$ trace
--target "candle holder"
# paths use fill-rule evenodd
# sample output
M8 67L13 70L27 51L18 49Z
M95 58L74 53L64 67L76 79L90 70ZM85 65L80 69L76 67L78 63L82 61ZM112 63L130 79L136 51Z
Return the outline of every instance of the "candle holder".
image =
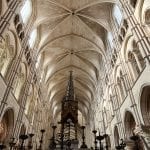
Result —
M99 134L96 138L99 142L100 150L103 150L102 140L104 139L104 135L100 135L100 131Z
M82 132L82 143L81 147L82 149L87 148L87 146L85 142L85 133L84 135L85 126L81 126Z
M14 147L16 143L15 140L15 138L11 138L11 141L9 143L10 146L10 150L12 150Z
M67 149L67 150L71 150L71 140L70 139L66 141L66 144L68 148Z
M39 130L41 131L41 138L39 142L40 142L40 146L39 146L38 150L42 150L43 138L45 131L44 129Z
M96 135L97 131L95 129L92 131L94 135L94 140L95 150L99 150L97 148L97 144Z
M117 150L124 150L124 149L126 146L126 144L123 139L119 139L121 140L121 143L117 146L116 147Z
M58 126L53 125L52 127L53 131L53 135L51 139L50 138L51 141L49 147L51 150L52 150L56 148L55 135L55 131L57 127Z
M0 150L2 150L6 148L6 145L5 145L1 143L0 146Z
M24 135L21 135L20 134L19 139L23 140L21 141L21 145L19 147L20 150L25 150L24 143L25 141L28 137L28 135L22 134Z
M103 136L104 136L106 144L106 147L105 145L106 150L110 149L109 148L108 143L108 136L109 138L108 134L104 134Z
M33 133L30 133L29 136L28 148L29 150L33 148L32 139L34 135Z

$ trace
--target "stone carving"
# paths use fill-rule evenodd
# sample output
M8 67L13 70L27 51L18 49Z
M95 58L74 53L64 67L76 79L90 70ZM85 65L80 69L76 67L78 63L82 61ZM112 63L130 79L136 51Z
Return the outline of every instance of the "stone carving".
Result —
M140 136L143 137L148 146L150 147L150 126L139 125L138 124L134 130L134 132L135 134Z

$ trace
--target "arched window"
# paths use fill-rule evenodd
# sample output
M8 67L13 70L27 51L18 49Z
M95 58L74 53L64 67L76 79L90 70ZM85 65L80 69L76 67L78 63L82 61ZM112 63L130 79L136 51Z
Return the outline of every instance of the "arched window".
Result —
M36 69L40 67L40 63L41 61L42 55L39 55L37 59L37 61L35 65Z
M118 25L120 25L123 17L122 14L122 13L119 7L117 6L119 5L115 5L113 9L113 15Z
M130 3L133 8L137 7L136 6L137 0L130 0Z
M20 96L22 89L23 91L23 86L25 82L26 78L26 69L25 64L21 64L21 66L20 67L17 75L15 81L13 85L13 90L14 96L15 96L17 100L19 100L19 96Z
M9 35L7 36L6 37L4 41L3 39L1 43L0 41L0 72L4 78L5 76L6 78L8 71L9 73L9 67L11 66L11 62L12 62L15 55L15 51L14 47L10 45L10 37Z
M107 111L105 107L104 106L103 115L104 119L103 117L105 125L106 126L107 126L108 120Z
M125 96L124 94L124 90L122 84L121 78L119 77L117 78L117 82L119 93L119 95L121 99L120 103L121 101L122 103L122 99L123 101Z
M27 115L29 112L29 108L31 104L33 99L34 93L33 85L31 86L30 87L27 99L25 109L25 114Z
M143 88L140 100L140 103L141 111L144 122L145 125L148 126L150 125L150 86L147 86Z
M29 41L30 48L33 48L34 45L36 40L37 34L37 29L35 29L31 32L30 36Z
M126 92L126 86L125 82L126 84L122 71L120 71L120 76L121 84L123 91L123 96L122 94L123 98L125 97L127 93Z
M32 5L31 0L26 0L22 8L21 9L20 13L22 18L24 24L25 23L26 24L30 17L32 12Z
M114 138L116 147L118 144L119 146L119 138L120 140L118 128L119 127L115 126L114 131Z
M136 123L134 117L131 112L127 111L125 114L125 118L124 121L125 125L125 129L127 137L129 137L133 135L134 130L136 126Z
M0 122L0 140L1 142L5 142L9 140L11 136L13 130L14 124L14 111L12 109L8 109L4 114Z
M112 96L110 94L110 99L109 104L110 108L111 116L114 117L114 104Z
M140 70L140 72L145 65L145 62L139 49L139 47L135 41L134 39L133 44L133 52L135 56L135 58L137 62L138 66Z
M129 52L128 55L128 59L130 63L132 71L131 69L131 71L133 74L135 80L136 78L140 72L140 70L138 66L137 62L133 53L131 52Z
M113 45L113 37L111 32L108 32L107 36L109 43L112 49Z
M124 39L126 32L124 28L121 28L121 34Z
M150 24L150 9L148 9L145 13L145 22L146 24Z
M117 59L117 56L118 58L117 53L115 48L112 56L112 59L111 64L112 62L112 66L113 68L116 63Z
M20 135L24 135L26 132L26 127L23 123L20 130Z

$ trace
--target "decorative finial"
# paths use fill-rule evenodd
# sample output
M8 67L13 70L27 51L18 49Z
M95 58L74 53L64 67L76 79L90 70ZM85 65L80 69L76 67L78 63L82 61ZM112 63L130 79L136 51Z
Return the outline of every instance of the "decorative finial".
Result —
M70 71L70 74L68 83L66 96L65 100L74 100L74 91L73 78L73 74L72 76L73 72L74 71Z

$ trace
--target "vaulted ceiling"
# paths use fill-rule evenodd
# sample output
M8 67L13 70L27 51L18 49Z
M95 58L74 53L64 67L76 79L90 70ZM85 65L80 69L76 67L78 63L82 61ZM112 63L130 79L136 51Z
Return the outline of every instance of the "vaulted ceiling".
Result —
M74 83L75 91L75 95L79 102L79 108L82 113L87 115L92 101L93 101L97 84L101 76L100 67L101 62L105 55L106 47L106 42L107 32L111 31L111 17L113 5L113 0L111 2L104 0L37 0L35 6L37 10L37 17L34 25L38 30L40 41L38 45L39 54L42 58L42 68L45 74L44 84L46 85L47 89L48 101L49 101L54 114L59 113L61 106L61 101L64 97L69 76L69 71L73 70Z

